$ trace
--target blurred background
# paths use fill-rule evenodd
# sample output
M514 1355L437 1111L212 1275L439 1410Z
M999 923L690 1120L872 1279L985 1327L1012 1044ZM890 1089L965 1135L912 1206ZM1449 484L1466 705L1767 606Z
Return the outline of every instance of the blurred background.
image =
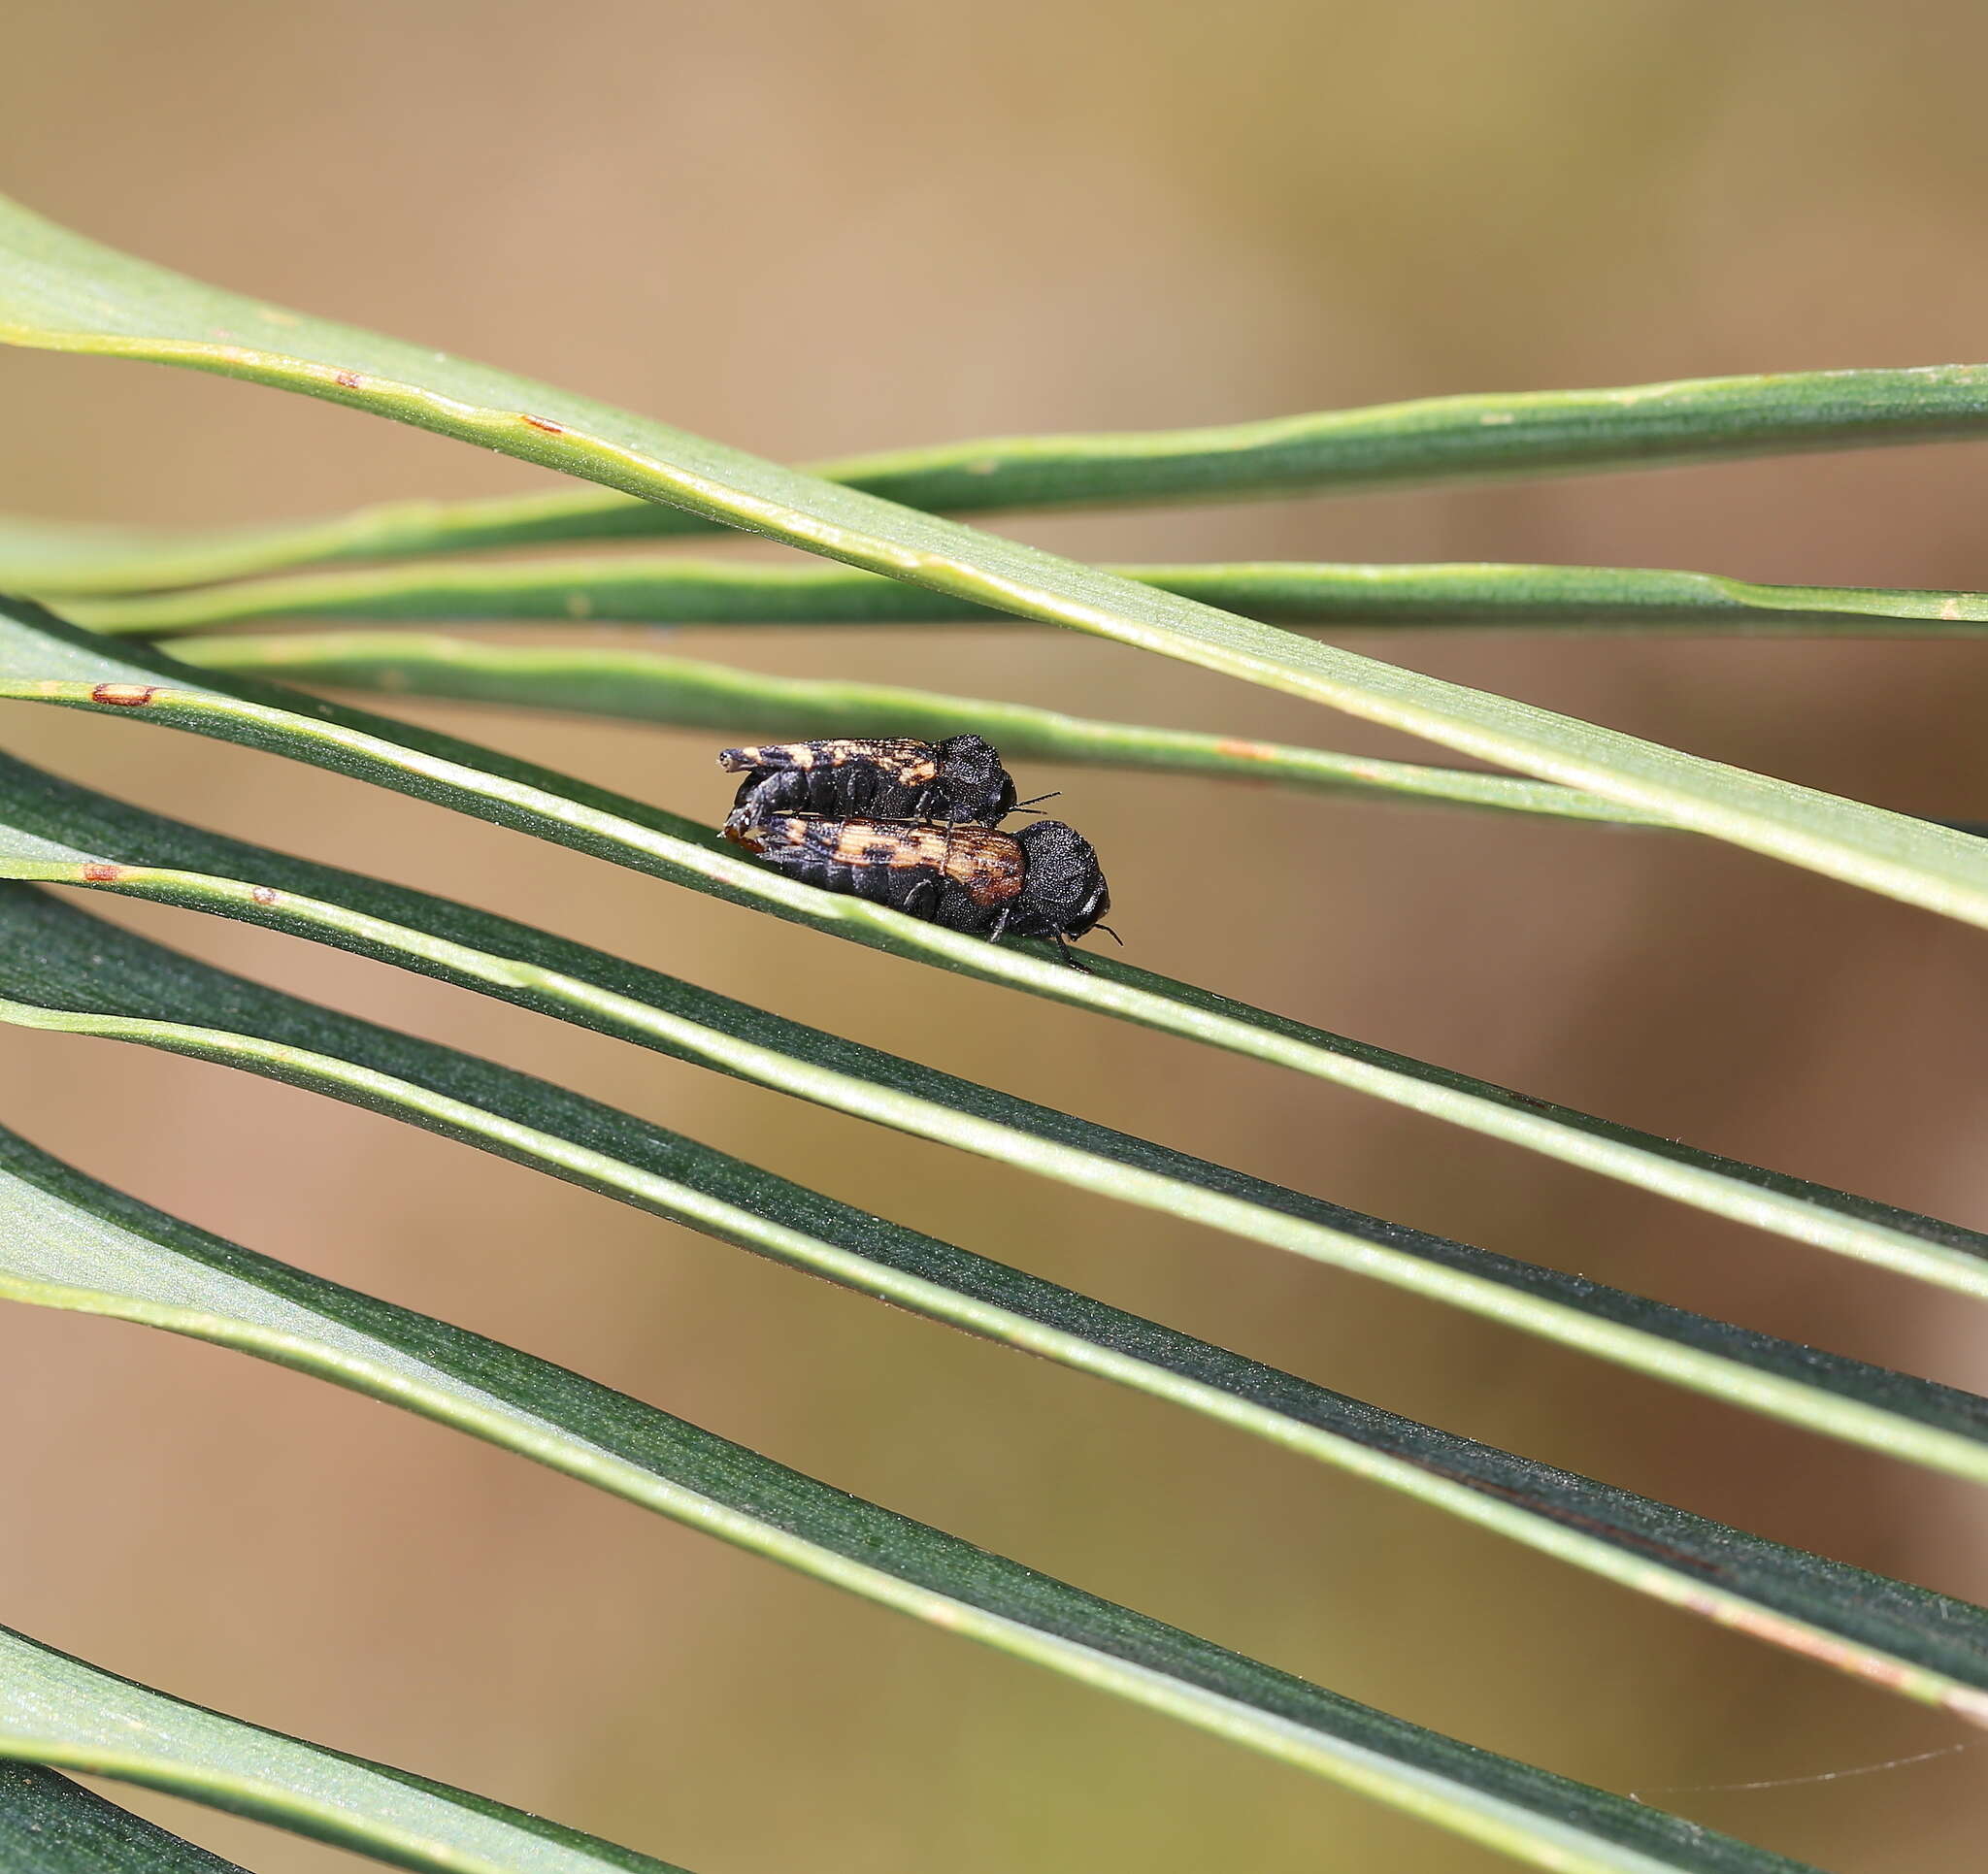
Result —
M84 233L233 287L469 354L790 460L983 434L1197 424L1422 395L1982 357L1988 343L1979 9L1659 0L1237 0L1235 5L702 5L73 0L10 16L4 187ZM1334 1789L845 1597L438 1429L215 1349L70 1316L0 1309L0 1413L15 1430L0 1541L0 1621L180 1695L536 1809L711 1874L1256 1869L1474 1874L1505 1862ZM0 1116L91 1171L248 1245L547 1355L843 1486L1403 1715L1852 1874L1971 1865L1988 1813L1985 1753L1788 1789L1714 1789L1864 1765L1965 1741L1960 1726L1242 1437L964 1338L449 1143L229 1071L53 1035L0 1034ZM1988 1221L1980 935L1708 843L1030 765L1104 852L1131 958L1308 1020L1645 1128L1978 1226ZM885 959L335 777L123 722L17 709L5 734L30 759L210 827L467 898L924 1060L1389 1217L1962 1386L1988 1386L1988 1339L1941 1297L1310 1082ZM90 908L282 987L555 1077L876 1209L1405 1412L1951 1593L1988 1594L1988 1526L1963 1490L1313 1266L1003 1171L449 990L265 934L99 898ZM1085 558L1506 559L1667 566L1813 583L1980 586L1981 451L1948 446L1427 494L996 523ZM1923 813L1988 816L1980 644L1361 637L1356 647L1761 770ZM13 512L199 525L544 485L521 465L308 401L145 366L1 354L0 506ZM1430 751L1227 680L1049 631L676 633L682 652L1416 758ZM728 799L707 737L431 708L421 718L707 819ZM141 1793L118 1796L267 1874L318 1874L348 1858Z

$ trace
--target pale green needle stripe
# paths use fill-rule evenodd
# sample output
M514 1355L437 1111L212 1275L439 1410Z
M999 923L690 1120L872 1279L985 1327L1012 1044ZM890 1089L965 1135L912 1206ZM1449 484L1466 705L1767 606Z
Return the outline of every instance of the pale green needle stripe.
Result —
M583 621L721 625L824 625L1018 622L1007 612L848 567L785 567L637 556L550 559L492 565L441 562L251 581L125 598L71 599L60 608L74 620L113 635L166 637L229 624L282 619ZM1918 636L1975 635L1988 628L1988 595L1968 592L1776 586L1690 572L1540 565L1243 563L1113 567L1108 572L1252 619L1350 629L1384 627Z

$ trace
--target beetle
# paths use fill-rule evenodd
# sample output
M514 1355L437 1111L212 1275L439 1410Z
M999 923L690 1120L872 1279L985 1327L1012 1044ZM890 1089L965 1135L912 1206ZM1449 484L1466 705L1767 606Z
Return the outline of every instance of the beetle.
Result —
M996 749L979 735L964 734L934 742L906 739L845 739L724 749L716 758L721 769L743 774L731 818L742 825L779 811L883 820L908 820L993 826L1017 808L1016 790Z
M724 836L810 885L885 904L946 928L999 941L1006 936L1051 938L1066 961L1079 967L1066 940L1097 929L1111 901L1092 844L1065 823L1044 818L1013 833L982 826L772 813L753 821L728 820Z

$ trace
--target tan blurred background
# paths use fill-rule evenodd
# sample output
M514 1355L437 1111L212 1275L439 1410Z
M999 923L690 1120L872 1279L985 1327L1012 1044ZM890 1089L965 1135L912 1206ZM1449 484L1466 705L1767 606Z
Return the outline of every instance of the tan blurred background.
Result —
M89 234L227 284L483 358L791 459L994 432L1202 423L1432 393L1961 359L1988 354L1981 12L1966 5L1420 3L748 6L74 0L10 10L4 187ZM712 1874L1255 1869L1477 1874L1491 1857L1275 1766L782 1573L454 1435L218 1351L80 1319L0 1310L0 1402L14 1454L0 1533L0 1621L196 1700L507 1798ZM550 1356L843 1485L1408 1717L1854 1874L1975 1866L1988 1752L1792 1790L1697 1792L1938 1750L1957 1727L1290 1457L856 1299L450 1144L219 1069L18 1032L0 1038L0 1115L94 1171L241 1241ZM1033 766L1105 852L1131 957L1308 1019L1650 1129L1981 1225L1987 980L1978 935L1709 844ZM348 782L128 724L16 710L10 747L209 826L467 897L944 1066L1395 1218L1959 1384L1988 1385L1978 1318L1928 1293L1305 1081L881 959ZM390 971L246 930L126 906L111 914L281 985L556 1077L895 1216L1400 1409L1829 1553L1973 1596L1988 1591L1981 1510L1953 1487L1283 1257L1024 1179ZM1788 581L1979 586L1982 452L1947 447L1463 492L1014 523L1016 533L1091 557L1530 558L1685 567ZM1363 639L1359 646L1701 751L1916 811L1988 816L1982 645ZM2 355L0 505L13 511L196 524L541 485L518 464L252 387L102 362ZM683 651L1390 753L1426 753L1245 687L1048 632L679 634ZM708 738L434 710L426 719L708 818L724 803ZM268 1874L349 1865L334 1853L142 1795L131 1800Z

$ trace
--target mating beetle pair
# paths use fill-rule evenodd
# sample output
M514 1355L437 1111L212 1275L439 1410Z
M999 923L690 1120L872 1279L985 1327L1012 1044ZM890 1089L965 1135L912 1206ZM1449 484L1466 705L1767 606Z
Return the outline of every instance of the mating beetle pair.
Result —
M940 925L998 941L1006 936L1047 937L1073 962L1065 938L1086 935L1110 907L1109 893L1093 847L1064 823L1044 818L1011 834L998 830L999 820L1025 809L996 750L979 736L962 735L932 743L906 739L842 740L726 749L717 758L722 769L744 774L724 836L811 885L881 903Z

